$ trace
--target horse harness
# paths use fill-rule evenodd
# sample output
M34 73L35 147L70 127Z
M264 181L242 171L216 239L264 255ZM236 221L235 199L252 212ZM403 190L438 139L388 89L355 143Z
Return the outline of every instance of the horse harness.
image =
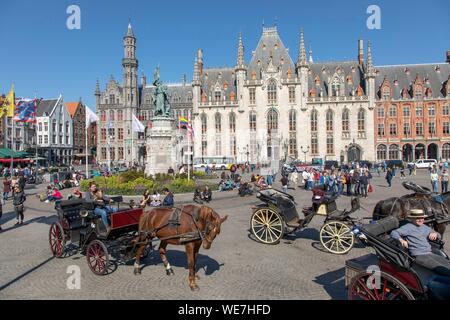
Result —
M147 239L156 237L156 233L162 229L167 227L172 228L176 228L176 235L160 238L158 239L161 241L172 239L180 239L180 244L196 241L200 239L212 243L207 237L211 231L211 223L208 221L206 221L205 231L201 231L199 227L197 222L199 218L199 209L196 209L193 214L190 213L184 210L184 206L180 208L175 206L175 209L172 213L167 223L159 227L153 229L149 231L141 232L140 231L140 235L144 235L146 240ZM181 224L180 220L183 213L191 217L191 225L194 224L196 231L183 233L179 234L179 227Z

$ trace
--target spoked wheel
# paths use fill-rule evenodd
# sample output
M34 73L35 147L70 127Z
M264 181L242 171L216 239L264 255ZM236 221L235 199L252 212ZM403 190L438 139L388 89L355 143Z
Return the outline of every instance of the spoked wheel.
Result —
M98 240L94 240L87 246L86 254L87 262L92 272L97 275L103 275L107 273L109 265L109 256L108 251L104 243Z
M397 279L390 275L382 271L378 274L363 272L353 278L348 288L348 299L351 300L415 300L415 298L409 289Z
M284 234L283 221L281 216L277 212L272 210L268 208L261 208L254 212L251 218L251 230L255 237L261 242L267 244L276 244L280 241Z
M58 258L62 256L65 250L65 241L66 243L64 232L62 227L60 223L56 222L51 225L49 232L49 241L50 249L53 255Z
M354 244L354 236L349 227L346 223L338 221L330 221L325 223L322 227L320 231L320 240L324 248L328 251L335 254L344 254L350 251Z

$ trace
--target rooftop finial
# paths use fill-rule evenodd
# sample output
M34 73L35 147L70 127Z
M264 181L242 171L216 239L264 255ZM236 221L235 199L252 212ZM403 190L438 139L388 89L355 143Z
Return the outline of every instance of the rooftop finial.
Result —
M242 38L242 32L240 32L239 37L238 50L237 65L239 68L243 67L244 63L244 48Z
M134 35L131 24L131 20L129 17L129 22L128 26L127 35L125 36L130 37L134 37Z
M312 64L313 62L313 54L311 45L310 44L309 53L309 63Z
M304 33L303 28L301 28L300 33L300 49L298 59L298 64L302 65L306 65L307 64L306 57L306 51L304 41Z

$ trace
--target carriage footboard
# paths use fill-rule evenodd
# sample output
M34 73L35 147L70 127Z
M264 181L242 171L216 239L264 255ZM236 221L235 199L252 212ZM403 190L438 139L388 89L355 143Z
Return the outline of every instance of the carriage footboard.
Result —
M346 261L345 272L345 286L348 287L354 277L358 274L362 272L367 271L370 266L378 266L378 259L376 255L372 254L368 254L366 255L352 259Z

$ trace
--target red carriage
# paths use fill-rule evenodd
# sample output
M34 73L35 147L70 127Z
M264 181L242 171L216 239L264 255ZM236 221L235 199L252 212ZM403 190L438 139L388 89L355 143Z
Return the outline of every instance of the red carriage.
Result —
M450 276L446 268L431 268L419 263L407 253L407 249L402 248L397 242L389 237L388 233L399 227L399 221L394 217L388 217L366 226L355 227L353 231L362 243L373 248L375 253L346 261L345 276L345 283L348 290L348 299L353 300L404 300L427 299L446 300L450 299ZM430 242L433 253L449 258L443 250L443 241Z
M60 258L79 251L86 255L87 262L92 272L98 275L102 275L107 274L110 266L110 256L117 261L127 261L135 258L136 250L136 245L131 241L136 237L138 230L139 220L143 212L143 208L131 208L129 204L123 203L123 197L112 197L113 202L117 204L118 211L110 215L111 227L108 232L106 228L99 217L94 214L94 204L81 199L59 201L55 206L58 217L58 221L52 224L49 231L49 240L50 248L54 256ZM147 247L143 255L144 256L150 252Z

